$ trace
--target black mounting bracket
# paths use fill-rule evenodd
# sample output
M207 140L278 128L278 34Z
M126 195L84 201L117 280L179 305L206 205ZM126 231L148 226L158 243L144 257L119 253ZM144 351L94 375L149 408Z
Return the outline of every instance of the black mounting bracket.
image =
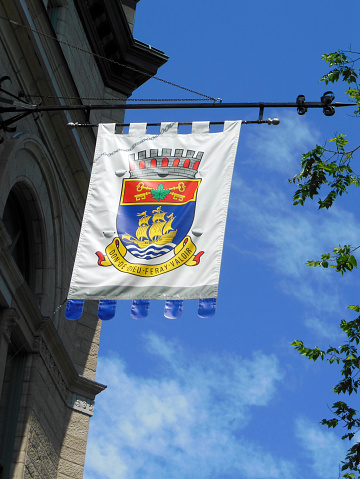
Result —
M326 91L321 98L321 102L323 105L323 112L325 116L333 116L335 113L335 109L332 103L334 101L335 97L334 93L330 91Z
M303 95L298 95L296 102L298 106L297 109L297 111L299 115L303 115L308 111L307 107L304 106L305 102L305 96Z
M0 131L2 130L5 132L14 133L16 130L16 126L12 127L9 126L32 113L35 113L34 120L36 121L41 114L33 110L41 106L42 100L40 99L39 103L35 105L30 104L26 99L26 97L23 91L19 89L18 95L15 95L1 87L4 81L11 81L10 76L2 76L0 79L0 93L7 95L8 99L0 96ZM2 116L1 113L6 113L9 112L16 112L19 113L5 120ZM4 137L0 135L0 144L4 141ZM8 106L2 106L2 104L6 105Z
M276 119L263 120L264 108L296 108L299 115L303 115L307 112L309 108L321 108L326 116L333 116L337 107L353 106L353 103L346 103L334 102L335 96L333 92L329 91L325 92L319 102L305 102L305 95L298 95L296 102L288 103L276 102L236 103L223 103L222 100L207 103L203 102L199 103L191 102L167 103L131 103L103 104L75 105L43 105L41 100L37 103L31 103L22 90L17 96L2 88L3 81L11 81L10 77L4 76L0 78L0 131L8 132L12 132L16 131L16 126L12 127L12 125L30 114L34 115L36 121L43 112L52 111L84 111L86 116L86 123L89 124L91 110L109 110L113 109L117 110L144 109L152 110L159 109L199 109L210 108L214 109L219 108L259 108L259 115L257 120L243 122L245 123L277 125L280 121ZM15 115L4 120L3 114L15 113ZM4 138L0 137L0 144ZM7 95L2 97L1 93Z

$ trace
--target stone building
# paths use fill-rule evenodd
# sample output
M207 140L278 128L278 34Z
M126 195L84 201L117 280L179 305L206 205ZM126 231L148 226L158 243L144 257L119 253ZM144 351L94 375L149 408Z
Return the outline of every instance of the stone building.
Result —
M95 375L101 323L96 318L97 305L89 303L81 320L70 322L65 319L62 305L67 295L87 191L95 142L95 132L92 128L68 129L67 122L84 122L89 119L89 111L52 111L39 116L33 113L17 120L15 133L7 121L16 114L3 111L12 102L36 104L42 99L43 105L87 104L86 98L110 98L124 101L143 83L148 80L167 59L163 53L134 39L132 29L137 0L76 0L0 0L0 137L3 141L0 145L0 479L19 478L82 478L89 421L94 409L94 397L106 387L95 381ZM124 110L90 111L90 122L123 122ZM115 61L111 63L100 56Z

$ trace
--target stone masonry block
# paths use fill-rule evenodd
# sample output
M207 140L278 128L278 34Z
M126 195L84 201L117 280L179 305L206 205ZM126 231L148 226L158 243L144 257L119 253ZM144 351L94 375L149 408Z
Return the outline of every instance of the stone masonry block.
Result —
M63 447L67 447L72 449L76 449L79 453L82 453L85 457L87 441L86 440L73 436L69 434L70 435L65 435L63 442Z
M73 421L69 422L69 423L66 430L66 436L68 436L69 435L86 441L87 439L88 430L89 422L89 416L79 413L78 412L79 417L84 418L83 422L82 420Z
M72 478L73 479L82 479L83 477L83 470L85 469L81 465L66 461L60 461L58 469L58 474L64 474L64 475Z
M64 446L61 451L60 458L65 461L72 462L81 466L84 466L85 458L84 452L79 450Z
M93 329L80 324L77 329L78 336L83 339L89 341L95 342L99 342L100 336L100 331L95 330L95 332Z

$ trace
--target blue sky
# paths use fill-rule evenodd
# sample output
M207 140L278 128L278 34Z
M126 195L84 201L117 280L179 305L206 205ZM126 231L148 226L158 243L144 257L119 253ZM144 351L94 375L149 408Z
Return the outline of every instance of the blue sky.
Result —
M358 191L344 197L330 211L318 211L315 203L300 207L291 206L295 187L287 181L298 172L302 153L340 132L346 132L352 145L356 146L357 120L351 117L352 109L338 109L334 117L325 117L319 109L302 116L291 110L265 111L264 117L280 117L280 126L243 125L241 132L232 185L220 281L217 314L210 320L197 318L197 302L187 301L182 318L174 321L163 318L163 302L152 302L149 317L141 322L130 318L130 302L119 303L116 319L102 325L97 380L109 386L96 400L95 414L91 421L85 472L85 479L279 479L283 477L321 479L339 477L339 461L344 457L346 449L337 431L329 431L319 424L322 418L331 416L328 406L338 399L332 392L337 376L335 367L310 362L297 354L290 345L295 338L310 346L340 345L342 339L338 331L339 320L354 318L346 306L357 303L358 275L339 277L332 271L309 269L304 263L341 244L359 245L360 229L357 219ZM317 81L328 70L320 55L352 45L358 26L357 16L341 10L336 1L270 2L263 0L240 2L142 0L138 5L134 37L165 52L171 59L158 72L159 77L228 102L293 102L300 93L309 101L317 101L327 89L333 89L337 101L345 101L343 85L327 86ZM133 122L257 119L257 110L144 110L127 112L126 119ZM133 98L194 98L190 94L152 79L135 92Z

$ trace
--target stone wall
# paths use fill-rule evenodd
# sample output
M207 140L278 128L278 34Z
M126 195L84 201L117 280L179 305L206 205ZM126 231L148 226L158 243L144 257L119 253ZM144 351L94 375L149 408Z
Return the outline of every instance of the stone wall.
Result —
M28 441L25 462L24 479L44 478L53 479L57 478L57 473L59 462L59 455L53 446L45 431L42 427L34 411L32 412L28 424Z
M31 269L28 282L24 281L19 266L9 250L15 239L8 236L6 228L1 222L0 236L0 356L4 361L0 365L0 455L4 468L2 472L4 478L82 478L89 421L93 414L95 397L104 387L94 382L100 336L100 323L96 316L96 305L88 304L82 320L72 323L67 321L60 306L66 298L72 270L86 197L95 140L94 130L74 131L67 127L67 121L86 121L83 113L45 113L36 123L31 115L17 123L18 137L13 138L14 133L2 133L4 140L0 145L0 218L2 218L10 195L17 196L28 222L29 247L25 252ZM7 75L12 79L0 85L16 96L21 89L30 101L38 101L27 95L55 96L96 96L100 98L108 95L92 55L79 56L79 51L71 51L46 37L38 37L27 30L1 21L0 77ZM0 15L30 26L50 35L56 34L48 21L42 0L0 0ZM89 50L89 46L72 1L66 1L59 18L60 37ZM8 314L9 308L14 311L15 323L9 323ZM117 121L123 121L123 112L117 112ZM55 103L55 99L43 99L44 103ZM100 112L93 119L98 122L102 117ZM124 98L112 92L113 97Z
M87 301L82 319L72 322L64 318L64 306L70 281L87 193L95 143L95 128L68 129L68 122L123 122L124 110L94 111L88 116L82 111L62 111L56 110L39 115L34 112L16 122L16 131L0 131L0 479L39 478L82 479L90 417L94 414L94 399L106 386L96 382L95 377L100 336L100 322L97 318L97 304ZM162 52L142 46L137 48L124 14L132 24L137 0L125 0L125 15L119 2L84 0L56 0L56 16L48 0L0 0L0 70L1 88L9 92L8 96L1 91L0 96L11 100L15 96L31 105L39 104L60 106L87 103L104 103L104 98L115 99L120 103L139 85L146 81L166 59ZM95 36L90 43L93 21L98 27L103 18L87 17L88 9L96 3L105 11L106 25L111 27L114 37L114 54L130 58L131 64L147 73L120 68L109 71L105 61L99 62L89 52L91 47L100 49L108 40ZM109 10L109 4L121 24L115 26ZM0 124L15 114L1 112ZM65 44L54 40L55 35Z

